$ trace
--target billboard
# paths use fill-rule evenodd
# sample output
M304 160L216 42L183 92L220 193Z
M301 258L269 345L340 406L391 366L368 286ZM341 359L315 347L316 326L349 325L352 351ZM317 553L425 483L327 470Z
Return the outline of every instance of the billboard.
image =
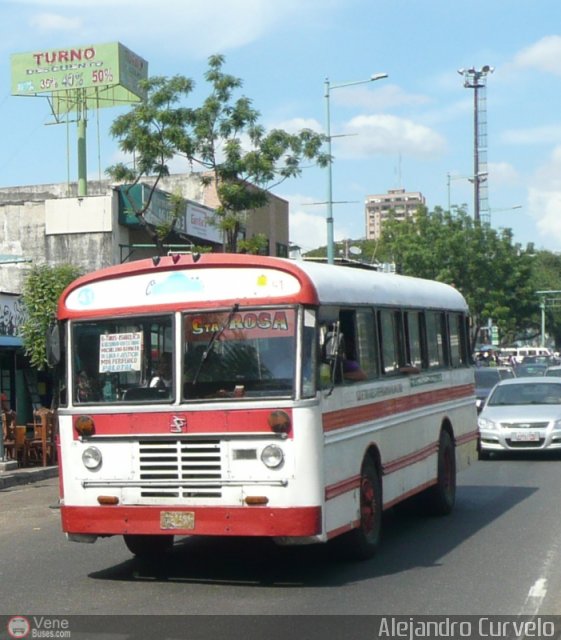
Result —
M176 221L175 228L177 232L186 234L195 238L215 243L222 244L224 239L223 232L214 224L215 213L214 209L183 198L181 213ZM119 188L120 198L120 221L125 224L135 225L137 222L133 211L143 209L150 195L151 187L142 183L132 186L125 185ZM168 223L172 214L172 205L170 201L170 194L156 188L152 193L149 207L145 215L146 222L155 226Z
M51 94L54 115L66 113L85 103L88 109L128 104L139 101L145 96L139 82L148 78L148 62L118 42L104 44L77 46L15 54L11 55L11 94L21 96L33 96L44 93Z

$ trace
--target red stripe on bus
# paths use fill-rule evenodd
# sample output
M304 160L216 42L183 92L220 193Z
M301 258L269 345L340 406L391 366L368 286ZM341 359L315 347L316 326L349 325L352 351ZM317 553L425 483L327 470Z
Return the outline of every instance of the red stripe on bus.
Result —
M334 484L330 485L325 488L325 499L328 500L332 499L347 492L352 491L360 487L360 475L357 475Z
M448 388L389 399L361 406L329 412L323 415L323 428L324 432L340 429L360 423L378 419L399 413L403 413L417 409L452 400L457 400L473 395L474 389L472 384Z
M178 435L225 433L273 433L268 421L272 409L257 409L259 410L211 411L175 411L123 413L115 414L91 414L95 425L95 436L113 436L117 435L132 436L155 435L153 434ZM287 413L292 423L292 411L289 407L282 410ZM78 439L78 434L74 428L74 439ZM292 428L288 435L292 437ZM80 416L74 416L74 421Z
M478 439L479 433L477 429L476 430L466 433L456 437L456 445L463 445Z
M438 442L435 442L423 448L412 452L382 465L383 471L383 475L388 475L395 472L424 460L432 455L436 454L438 450Z
M68 533L102 535L136 534L205 535L236 536L311 536L320 534L322 529L322 512L319 506L302 507L270 508L261 506L245 507L189 507L171 505L167 508L160 506L105 506L93 507L61 506L62 530ZM160 514L167 511L180 512L189 512L194 514L194 529L162 529L160 525Z

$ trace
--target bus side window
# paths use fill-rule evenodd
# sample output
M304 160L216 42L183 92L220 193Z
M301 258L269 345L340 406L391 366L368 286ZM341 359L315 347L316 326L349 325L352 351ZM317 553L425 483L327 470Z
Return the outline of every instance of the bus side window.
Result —
M361 368L364 372L367 379L374 379L380 376L380 369L375 317L373 309L359 309L356 313L356 355Z
M410 366L419 370L423 369L422 344L422 331L421 312L417 311L409 311L404 313L406 344L406 365Z
M428 353L428 366L431 368L441 368L447 366L447 356L445 347L444 314L440 312L426 312L426 333Z
M462 337L462 315L455 313L450 313L448 319L450 350L450 363L453 368L457 368L463 366L464 362Z
M391 375L399 372L399 368L402 363L400 357L399 324L398 325L399 315L394 310L383 309L378 312L378 318L380 345L380 349L382 361L382 373L386 375Z

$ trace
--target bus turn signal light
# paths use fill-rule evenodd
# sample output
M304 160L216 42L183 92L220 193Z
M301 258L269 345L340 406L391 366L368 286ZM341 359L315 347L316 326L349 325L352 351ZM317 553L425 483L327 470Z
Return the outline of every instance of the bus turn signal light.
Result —
M93 420L90 416L82 415L77 417L75 421L74 426L78 434L83 437L87 437L92 436L95 432L95 425Z
M119 504L119 498L115 496L107 496L101 495L97 497L97 500L100 505L115 505Z
M245 501L246 504L250 506L259 505L264 505L268 504L269 499L265 496L246 496Z
M268 419L268 423L271 428L275 433L284 434L288 434L290 430L291 424L289 415L285 412L281 410L276 410L270 414Z

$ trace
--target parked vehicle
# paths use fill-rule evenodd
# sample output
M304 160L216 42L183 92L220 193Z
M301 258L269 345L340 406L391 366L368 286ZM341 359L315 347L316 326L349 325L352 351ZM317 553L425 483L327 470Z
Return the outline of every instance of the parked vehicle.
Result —
M479 457L486 457L490 452L528 450L561 449L561 381L551 377L544 377L539 379L517 378L503 381L496 385L490 394L478 418L479 440Z

